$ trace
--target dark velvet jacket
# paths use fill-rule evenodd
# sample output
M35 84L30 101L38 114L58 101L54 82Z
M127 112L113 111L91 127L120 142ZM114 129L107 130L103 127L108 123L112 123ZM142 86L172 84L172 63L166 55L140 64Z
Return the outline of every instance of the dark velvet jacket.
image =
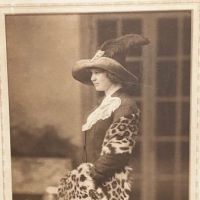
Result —
M76 168L68 173L61 180L58 189L58 194L59 200L72 200L81 199L79 200L87 199L98 200L96 199L112 200L116 199L123 200L129 200L132 187L131 168L127 165L134 149L135 141L136 135L137 137L140 112L139 111L134 100L134 97L129 95L121 89L120 89L111 96L105 97L100 105L90 114L82 128L85 132L85 150L87 154L87 160L85 160Z
M84 150L87 155L87 162L93 163L94 167L92 172L92 176L97 185L100 184L110 178L114 173L118 172L128 165L131 153L116 153L100 155L102 149L102 145L106 134L110 127L122 117L127 116L133 113L138 113L139 111L137 107L133 96L127 94L123 89L120 89L110 96L112 97L119 97L121 100L121 105L117 109L112 112L111 116L103 120L99 120L88 130L84 132L85 136L85 141Z

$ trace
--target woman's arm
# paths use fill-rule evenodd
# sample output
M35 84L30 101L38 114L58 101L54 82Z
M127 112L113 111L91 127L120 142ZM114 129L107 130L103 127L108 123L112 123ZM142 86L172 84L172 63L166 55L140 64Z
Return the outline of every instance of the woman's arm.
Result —
M114 117L116 117L114 121L109 128L106 133L103 143L102 148L101 155L94 164L94 167L92 171L92 175L97 184L103 182L110 177L114 175L114 173L118 172L119 171L128 164L135 142L136 136L138 132L139 118L139 109L133 111L135 112L130 113L132 111L129 109L124 109L123 107L123 110L117 113ZM129 114L123 115L121 114L128 113L123 111L127 111L129 112Z

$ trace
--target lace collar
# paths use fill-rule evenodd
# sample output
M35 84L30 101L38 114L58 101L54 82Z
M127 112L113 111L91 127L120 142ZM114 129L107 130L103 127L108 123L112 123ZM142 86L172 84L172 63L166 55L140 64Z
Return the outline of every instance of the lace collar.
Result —
M87 121L82 127L82 131L86 131L90 129L97 121L102 120L103 120L110 117L113 111L114 112L121 104L121 99L118 97L106 96L98 107L88 116Z

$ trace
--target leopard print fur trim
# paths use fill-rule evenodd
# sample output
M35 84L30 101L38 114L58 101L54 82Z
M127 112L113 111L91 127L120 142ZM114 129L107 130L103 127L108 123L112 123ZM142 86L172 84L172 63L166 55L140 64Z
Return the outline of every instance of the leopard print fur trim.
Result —
M110 154L130 153L131 155L134 145L135 147L135 139L138 133L139 119L139 109L138 112L127 115L122 117L111 125L106 134L103 142L102 147L101 155Z
M128 181L128 177L132 169L128 167L125 167L121 172L117 173L100 187L96 188L95 187L94 183L90 174L91 169L94 165L90 163L82 163L77 169L73 170L67 174L64 178L61 179L60 184L58 190L58 200L111 200L109 199L118 200L128 200L129 198L131 187L130 188L130 183ZM102 191L106 191L106 195L104 192Z
M78 168L71 171L63 178L60 180L60 184L58 190L58 199L61 200L107 200L107 199L104 193L101 188L95 189L95 185L92 178L90 174L91 168L92 166L93 168L93 164L89 163L82 163L82 164L78 166Z
M110 200L110 199L115 200L129 200L130 195L131 191L131 183L129 177L131 173L132 169L133 168L127 167L125 167L121 172L117 173L108 181L103 184L102 189L107 192L107 199Z

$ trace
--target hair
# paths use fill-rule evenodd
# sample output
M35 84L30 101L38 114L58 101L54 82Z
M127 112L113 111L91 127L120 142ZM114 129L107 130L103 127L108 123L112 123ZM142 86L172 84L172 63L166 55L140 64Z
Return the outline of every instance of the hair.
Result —
M106 75L110 81L114 84L120 84L122 87L124 92L125 92L130 95L134 95L138 89L138 85L137 83L133 84L135 83L131 83L131 84L126 82L122 80L116 75L111 72L108 71L100 68L95 68L95 67L91 69L96 69L100 71L101 72L106 73ZM100 91L99 93L98 91L99 95L99 96L103 96L104 93Z
M136 93L137 88L137 84L130 84L121 80L119 77L116 77L118 76L108 71L105 71L108 78L113 84L121 84L122 87L124 91L130 95L134 95L135 91Z

